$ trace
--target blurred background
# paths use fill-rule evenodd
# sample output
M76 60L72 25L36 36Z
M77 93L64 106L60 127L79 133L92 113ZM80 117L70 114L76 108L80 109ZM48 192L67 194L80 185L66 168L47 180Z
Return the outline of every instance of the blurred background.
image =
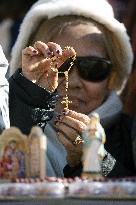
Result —
M119 21L124 23L126 27L128 35L130 36L130 39L134 55L134 59L132 67L132 71L128 79L128 81L121 95L124 106L124 112L132 116L135 114L136 114L136 0L108 0L108 1L112 6L114 10L115 14L116 17Z
M0 43L2 46L5 54L9 61L10 57L10 52L16 40L19 30L20 25L26 13L32 5L32 4L36 2L36 0L0 0Z
M20 25L27 11L29 10L33 3L34 3L38 0L0 0L0 43L2 46L6 56L9 60L10 56L10 53L11 49L15 42L18 34ZM132 44L134 52L135 54L136 52L136 40L135 36L136 30L136 0L108 0L108 1L112 6L114 10L116 18L121 22L123 22L127 28L128 33L131 39Z
M114 10L115 14L116 17L119 21L124 23L127 29L128 35L129 33L130 38L134 53L135 59L136 57L136 0L108 0L108 1L112 6ZM135 65L136 67L135 60L134 61L134 62L133 69Z

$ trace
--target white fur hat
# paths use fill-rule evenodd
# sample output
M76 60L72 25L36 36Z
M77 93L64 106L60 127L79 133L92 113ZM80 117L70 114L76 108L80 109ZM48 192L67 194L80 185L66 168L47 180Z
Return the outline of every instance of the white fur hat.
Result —
M94 20L105 26L114 36L119 47L119 53L121 53L120 60L122 65L121 65L120 69L123 76L121 80L121 85L125 81L127 77L131 70L133 59L133 55L128 35L125 28L123 24L118 21L114 18L113 10L109 3L105 0L39 0L33 5L26 15L22 23L20 30L17 40L12 50L12 52L9 75L13 74L15 70L19 67L19 61L21 54L22 49L26 47L31 34L33 33L43 18L50 19L57 16L70 15L77 15L86 17Z

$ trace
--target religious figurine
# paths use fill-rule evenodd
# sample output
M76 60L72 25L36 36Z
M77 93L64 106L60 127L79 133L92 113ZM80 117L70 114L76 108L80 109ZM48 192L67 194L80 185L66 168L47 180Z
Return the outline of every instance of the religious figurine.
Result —
M17 178L26 178L30 177L37 178L44 178L45 176L45 171L46 165L45 167L46 147L46 138L43 133L40 127L33 127L29 135L27 136L22 133L19 129L15 127L11 127L11 128L4 130L0 136L0 180L11 180Z
M47 146L46 137L43 132L41 128L39 127L33 127L31 130L29 137L29 153L30 171L30 175L31 177L44 178L46 173L46 152Z
M84 142L83 147L83 156L82 160L83 164L83 176L92 177L102 176L101 175L101 163L104 157L104 145L106 138L105 132L103 128L100 123L100 119L98 114L96 113L92 113L90 120L90 122L87 127L85 131L83 133L83 138Z
M18 177L19 178L27 177L29 173L28 166L28 151L27 140L27 136L22 134L18 128L13 127L5 130L4 130L0 136L0 179L10 179Z

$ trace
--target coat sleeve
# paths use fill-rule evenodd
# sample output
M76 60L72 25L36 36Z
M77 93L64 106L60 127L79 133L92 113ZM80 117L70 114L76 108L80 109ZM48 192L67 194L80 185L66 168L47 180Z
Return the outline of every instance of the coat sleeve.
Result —
M22 75L21 70L22 69L18 69L12 77L10 77L9 82L9 104L10 122L11 126L15 126L19 128L23 133L28 134L30 131L31 127L37 125L44 129L46 122L52 118L55 106L58 96L57 92L52 93L40 87L28 80Z

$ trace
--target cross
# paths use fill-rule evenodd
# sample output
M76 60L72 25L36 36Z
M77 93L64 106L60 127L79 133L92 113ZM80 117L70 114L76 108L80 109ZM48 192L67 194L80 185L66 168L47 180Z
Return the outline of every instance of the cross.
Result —
M68 94L67 95L68 91L68 87L69 81L68 82L69 72L70 70L74 64L74 62L76 59L76 53L72 58L72 62L71 60L70 65L68 69L69 70L67 70L63 72L57 72L59 73L63 73L65 76L66 83L65 84L65 93L66 93L64 98L63 96L63 101L61 101L61 104L65 104L65 108L68 109L69 102L70 103L72 103L72 101L69 101ZM72 48L68 46L64 48L64 50L68 50Z
M64 98L63 96L63 101L60 102L63 104L65 104L65 108L69 109L68 108L69 103L72 103L72 101L69 101L67 94Z

